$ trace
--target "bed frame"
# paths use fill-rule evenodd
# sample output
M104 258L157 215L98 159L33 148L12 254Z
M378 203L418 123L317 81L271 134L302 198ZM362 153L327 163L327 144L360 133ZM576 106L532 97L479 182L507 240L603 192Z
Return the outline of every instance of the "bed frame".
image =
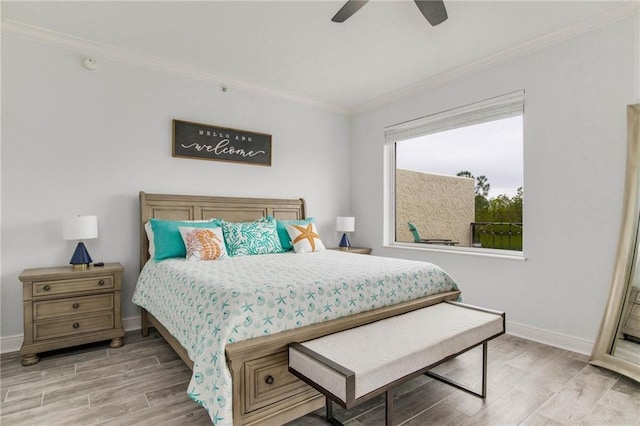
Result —
M417 309L447 300L456 300L461 292L450 291L395 305L271 335L234 343L226 346L225 355L232 378L233 394L233 425L269 425L286 423L324 406L325 397L288 372L288 344L295 342L302 342ZM282 220L298 220L307 217L304 199L274 199L151 194L140 192L140 265L141 269L149 258L148 245L144 224L151 218L178 220L198 220L218 218L236 222L252 221L269 215ZM172 347L189 367L193 370L193 363L187 352L159 321L142 308L141 319L142 334L146 336L150 327L154 327ZM354 256L358 254L344 254Z

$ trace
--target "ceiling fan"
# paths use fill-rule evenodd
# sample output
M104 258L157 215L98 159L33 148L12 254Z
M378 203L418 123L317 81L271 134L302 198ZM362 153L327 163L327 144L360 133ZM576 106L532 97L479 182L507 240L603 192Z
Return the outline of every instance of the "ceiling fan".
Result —
M433 27L447 20L448 16L443 0L414 0L418 8L427 20ZM350 17L368 2L368 0L348 0L332 19L333 22L341 23Z

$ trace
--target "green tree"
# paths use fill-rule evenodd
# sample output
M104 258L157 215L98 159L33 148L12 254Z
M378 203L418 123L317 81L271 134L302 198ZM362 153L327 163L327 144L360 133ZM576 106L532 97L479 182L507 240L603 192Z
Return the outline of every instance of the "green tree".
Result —
M482 195L476 194L475 197L475 222L487 222L491 221L490 211L489 206L490 208L490 203L488 199Z
M480 195L486 198L489 194L490 188L490 184L486 176L482 175L476 178L471 172L467 171L461 171L457 173L457 177L465 177L475 179L475 194Z
M488 197L490 189L490 184L488 181L487 177L483 175L476 177L476 184L475 191L477 195L481 195L484 197Z
M515 196L510 197L504 193L493 198L489 198L490 184L488 179L485 175L481 175L476 178L470 171L459 171L456 176L475 179L475 222L497 222L522 223L523 199L523 188L519 186Z

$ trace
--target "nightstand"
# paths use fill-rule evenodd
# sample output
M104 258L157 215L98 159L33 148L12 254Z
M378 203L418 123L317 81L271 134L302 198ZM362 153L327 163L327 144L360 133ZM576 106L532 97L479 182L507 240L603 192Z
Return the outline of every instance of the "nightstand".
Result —
M349 247L347 251L339 247L337 248L329 248L329 250L340 251L348 253L361 254L369 255L370 254L372 250L371 248L353 247Z
M121 319L121 285L124 267L118 263L108 263L101 267L92 266L85 270L73 270L71 266L27 269L20 274L19 278L23 285L24 341L20 352L22 356L22 365L32 365L39 361L38 353L88 343L111 339L111 347L119 347L123 345L124 332Z

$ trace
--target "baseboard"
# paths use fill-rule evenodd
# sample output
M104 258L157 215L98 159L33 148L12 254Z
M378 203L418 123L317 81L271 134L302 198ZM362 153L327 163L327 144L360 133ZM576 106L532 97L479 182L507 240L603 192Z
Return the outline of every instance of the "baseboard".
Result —
M18 335L10 336L0 338L0 354L10 353L13 352L17 352L20 350L23 340L23 335L22 334ZM127 331L140 330L140 316L135 316L133 317L123 318L122 321L124 330Z
M594 342L571 336L534 327L510 321L506 321L506 333L518 337L566 350L586 355L590 355L594 344Z
M507 334L523 338L567 350L587 355L590 355L594 342L522 324L510 321L506 321ZM18 352L22 344L23 335L17 335L0 338L0 353ZM140 329L140 316L123 318L123 326L126 332Z
M126 333L126 331L139 330L141 327L140 320L141 322L140 316L136 316L134 317L122 318L123 326L124 329Z
M16 352L20 350L23 340L23 335L22 334L18 335L11 336L5 337L0 338L0 353L4 354L5 353Z

